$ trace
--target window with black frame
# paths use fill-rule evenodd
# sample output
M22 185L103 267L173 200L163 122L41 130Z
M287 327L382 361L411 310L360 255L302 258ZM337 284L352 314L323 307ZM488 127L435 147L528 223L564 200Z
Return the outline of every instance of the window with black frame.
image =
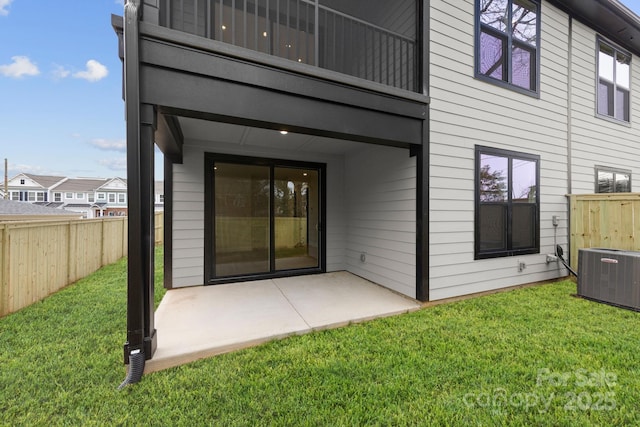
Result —
M631 56L628 54L617 49L601 40L598 40L598 72L597 95L597 111L598 115L616 119L625 122L629 122L630 118L630 72Z
M539 253L539 168L540 156L480 146L476 146L475 233L475 259L509 256L535 253Z
M540 2L536 0L476 0L476 77L526 93L531 92L537 95L539 88L539 50Z
M623 170L596 166L596 193L608 193L631 192L631 172Z

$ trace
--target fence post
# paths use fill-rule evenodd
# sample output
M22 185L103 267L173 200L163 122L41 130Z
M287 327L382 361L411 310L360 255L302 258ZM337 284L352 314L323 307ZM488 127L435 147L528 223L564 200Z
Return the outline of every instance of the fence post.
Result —
M106 243L105 240L105 219L103 216L101 219L101 239L102 243L101 246L100 261L100 265L101 267L106 265L105 254L106 254L105 247Z
M122 237L122 256L128 256L128 216L125 216L123 220Z
M10 266L9 259L9 232L7 224L0 224L0 292L0 317L7 315L9 312L9 270Z
M577 197L574 195L569 195L570 203L569 209L571 221L570 222L569 239L570 243L569 254L570 255L569 260L570 265L577 270L577 238L578 240L577 229L578 222L577 213Z

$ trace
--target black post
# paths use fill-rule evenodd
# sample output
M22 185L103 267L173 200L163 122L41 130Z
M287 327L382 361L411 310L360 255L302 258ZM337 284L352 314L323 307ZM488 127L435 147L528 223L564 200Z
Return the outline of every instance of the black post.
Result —
M429 276L430 263L429 258L429 235L430 217L429 213L430 187L430 139L429 135L430 117L430 103L426 105L423 120L421 140L421 145L417 151L417 186L418 190L417 199L417 258L416 262L417 272L416 297L419 301L430 301ZM430 79L429 59L430 21L430 0L417 1L419 21L419 36L418 51L420 60L416 61L418 66L417 74L422 85L418 87L425 96L429 97Z
M140 108L140 207L141 211L140 226L140 239L142 243L142 263L144 280L143 281L144 339L144 350L146 359L151 359L157 347L156 331L154 325L154 281L155 221L154 196L155 198L154 183L154 135L157 127L156 116L156 110L152 105L142 104Z
M127 341L124 346L124 363L129 363L132 355L141 355L150 360L156 348L156 337L154 325L154 249L155 243L154 220L154 167L154 135L156 127L156 112L153 106L140 103L139 84L139 0L129 0L125 7L124 40L124 78L126 121L127 155L128 221L128 264L127 329Z
M128 268L127 279L128 283L127 292L127 341L124 346L124 360L127 365L132 355L144 353L144 337L145 333L144 308L144 295L145 269L143 265L144 255L142 234L141 181L140 118L139 73L139 0L128 0L125 6L124 33L124 82L127 149L127 182L128 204Z
M416 272L417 276L416 291L416 298L420 301L429 301L429 164L428 129L427 125L428 121L425 120L423 134L423 144L415 147L417 175L417 205L416 230L417 236L416 245Z

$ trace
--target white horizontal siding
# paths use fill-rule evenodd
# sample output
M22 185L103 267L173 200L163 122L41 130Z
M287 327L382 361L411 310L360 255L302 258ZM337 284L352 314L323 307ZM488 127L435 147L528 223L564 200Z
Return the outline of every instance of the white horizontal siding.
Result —
M565 274L554 264L546 265L546 253L554 253L555 242L566 245L567 223L567 142L568 138L567 99L568 16L546 2L542 3L541 34L540 98L530 97L474 78L474 0L442 0L431 3L430 78L430 198L429 263L430 299L434 300L549 279ZM480 145L540 155L541 229L541 254L519 257L509 257L486 260L474 260L474 147ZM551 223L553 214L561 218L561 224L556 231ZM519 261L528 265L522 272L518 272Z
M190 150L186 144L183 155L183 164L175 164L173 170L173 188L174 194L172 231L173 237L172 263L173 267L173 287L177 288L187 286L202 285L204 277L204 163L202 153L197 150Z
M572 88L572 152L572 173L571 192L575 194L594 193L596 185L595 170L596 165L632 171L632 190L640 188L636 183L640 176L640 114L640 98L634 90L640 87L640 57L633 55L631 63L631 119L629 124L605 119L596 115L597 58L597 33L592 29L577 21L573 21Z
M409 150L370 145L349 153L345 161L345 173L346 201L348 221L347 234L347 270L357 275L414 298L416 293L416 158L409 156ZM365 262L361 261L361 254L365 255Z

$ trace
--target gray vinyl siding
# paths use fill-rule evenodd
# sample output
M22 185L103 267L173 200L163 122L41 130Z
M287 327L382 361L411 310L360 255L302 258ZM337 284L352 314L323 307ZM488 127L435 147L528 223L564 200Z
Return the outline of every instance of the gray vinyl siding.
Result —
M347 238L347 270L355 274L415 299L416 290L416 157L409 157L409 150L370 145L348 154L345 163L345 180L348 217ZM360 260L363 253L366 261Z
M431 2L430 79L430 225L429 229L430 299L435 300L561 277L567 273L554 264L546 264L546 253L553 253L556 242L566 247L567 223L567 120L568 103L567 98L568 16L546 2L542 4L541 29L540 99L528 96L474 78L474 0L441 0ZM476 145L480 145L540 155L540 243L541 249L539 254L474 261L474 162ZM551 221L554 214L560 218L560 225L555 231ZM526 262L525 271L518 272L518 262Z
M193 149L185 145L183 163L174 165L173 172L174 187L173 220L172 226L173 244L172 262L173 268L173 286L177 288L187 286L202 285L204 278L204 160L203 151Z
M572 89L572 162L573 166L571 192L575 194L593 193L595 189L595 165L628 170L632 171L632 191L638 191L638 179L640 179L640 166L638 162L640 155L640 58L634 55L631 60L631 109L630 124L609 120L596 116L596 93L597 71L597 32L579 22L573 21L573 45L572 66L573 70Z
M204 152L210 152L259 157L265 157L327 163L327 271L345 270L346 224L343 188L344 164L343 157L301 152L280 151L262 147L239 146L238 144L214 143L186 140L184 148L184 159L183 164L174 165L174 202L173 211L174 215L173 228L173 284L176 288L203 284L204 276Z

